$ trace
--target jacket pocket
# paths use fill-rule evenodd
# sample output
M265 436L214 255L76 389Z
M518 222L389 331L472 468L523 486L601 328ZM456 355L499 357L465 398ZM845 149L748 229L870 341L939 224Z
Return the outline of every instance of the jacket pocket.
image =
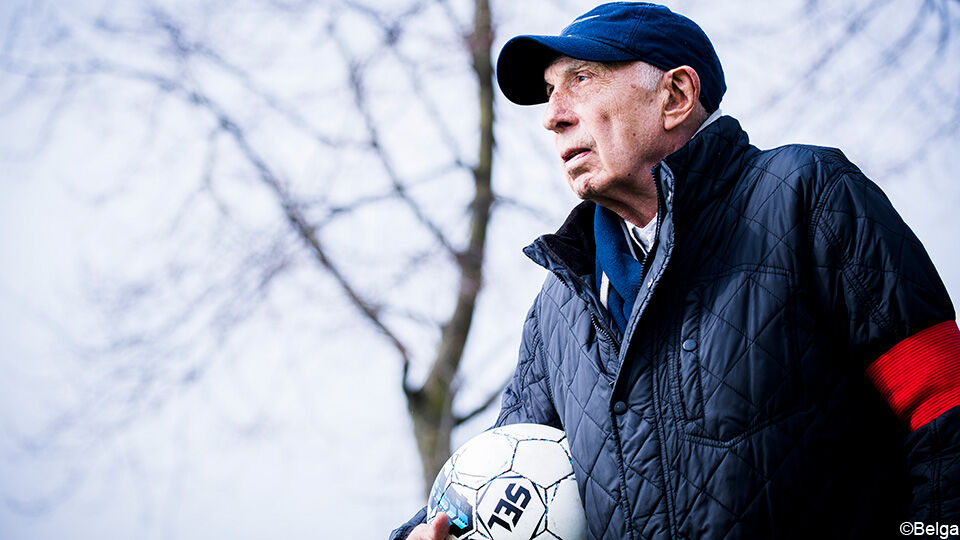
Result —
M796 289L791 276L776 269L749 266L710 276L688 287L679 332L674 334L675 382L680 420L688 437L700 440L726 442L756 431L799 408L802 400L801 383L797 374L799 358L803 353L796 348Z

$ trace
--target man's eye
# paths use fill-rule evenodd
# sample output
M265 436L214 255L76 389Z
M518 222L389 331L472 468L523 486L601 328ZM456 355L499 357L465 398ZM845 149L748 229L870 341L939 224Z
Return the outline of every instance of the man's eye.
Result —
M589 76L583 75L577 75L577 77L576 78L578 82L583 82L587 80Z

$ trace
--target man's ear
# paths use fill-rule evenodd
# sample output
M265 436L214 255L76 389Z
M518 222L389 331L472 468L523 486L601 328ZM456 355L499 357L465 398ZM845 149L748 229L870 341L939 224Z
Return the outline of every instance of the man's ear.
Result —
M664 130L669 131L683 123L692 113L699 99L700 91L700 80L696 71L689 66L684 65L668 71L664 76L667 93L666 101L664 105L663 114Z

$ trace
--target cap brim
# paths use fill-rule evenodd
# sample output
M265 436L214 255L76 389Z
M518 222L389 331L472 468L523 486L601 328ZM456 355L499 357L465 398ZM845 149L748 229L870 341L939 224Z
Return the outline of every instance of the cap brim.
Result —
M546 102L547 98L544 71L554 59L561 55L588 61L611 62L635 59L634 55L620 48L592 39L574 36L554 36L526 35L513 38L506 43L500 53L497 64L497 80L503 94L511 101L520 105L532 105Z

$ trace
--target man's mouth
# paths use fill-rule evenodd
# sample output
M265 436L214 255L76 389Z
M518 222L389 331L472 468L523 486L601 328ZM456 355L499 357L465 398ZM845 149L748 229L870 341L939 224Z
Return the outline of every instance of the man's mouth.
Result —
M590 151L586 148L573 148L564 152L561 157L564 163L567 163L581 155L582 155Z

